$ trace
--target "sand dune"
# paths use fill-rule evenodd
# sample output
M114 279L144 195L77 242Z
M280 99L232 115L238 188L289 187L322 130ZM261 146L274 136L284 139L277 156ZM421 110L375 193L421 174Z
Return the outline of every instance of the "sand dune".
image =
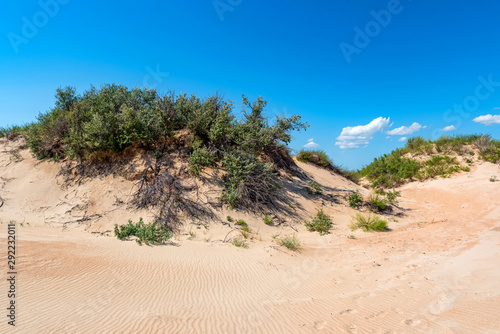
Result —
M65 188L58 174L59 166L52 162L40 162L32 158L26 149L16 150L20 143L0 140L0 197L5 201L1 209L0 262L6 268L6 223L11 220L16 220L18 272L17 327L8 326L5 318L0 324L1 333L437 333L500 333L500 268L498 260L500 253L500 182L489 182L490 175L500 175L500 166L487 163L475 165L469 173L461 173L450 178L410 183L400 188L402 217L389 217L390 232L378 233L351 232L347 227L351 217L356 211L341 201L347 190L358 189L366 196L369 191L327 171L298 162L300 168L326 187L333 200L293 194L299 217L279 226L266 226L260 216L234 211L230 215L245 219L257 235L246 250L222 241L231 228L215 221L205 228L189 223L170 245L150 247L117 240L110 232L115 223L123 223L130 218L151 217L148 211L131 211L123 204L130 192L131 181L112 176ZM307 231L299 220L308 218L320 207L333 216L335 229L324 237ZM296 234L304 246L298 253L276 245L271 235L279 233L283 235ZM3 279L0 288L2 308L6 309L8 282ZM188 231L194 231L197 235L189 241ZM230 212L221 211L219 216L224 217ZM84 217L94 217L89 220L77 221ZM346 238L353 233L355 239Z

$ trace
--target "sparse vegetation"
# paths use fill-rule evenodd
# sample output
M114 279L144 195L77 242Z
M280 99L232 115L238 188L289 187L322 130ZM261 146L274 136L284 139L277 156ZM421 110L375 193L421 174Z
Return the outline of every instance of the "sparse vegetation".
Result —
M248 244L243 240L237 238L233 238L232 243L234 246L242 248L248 248Z
M267 215L264 217L264 223L267 225L272 225L272 221L270 217Z
M490 177L489 180L491 182L496 182L497 178L497 177L498 176L494 175Z
M387 200L379 195L377 194L373 194L369 197L368 201L376 210L381 211L385 210L387 206Z
M279 245L283 246L293 251L297 251L300 248L301 244L299 240L297 239L295 235L291 236L286 236L280 239L279 240Z
M377 215L373 214L366 214L357 213L353 218L351 223L349 227L353 230L361 229L365 231L383 231L388 229L388 223Z
M297 160L303 162L309 162L319 166L325 168L333 166L333 162L325 152L320 150L301 150L297 156L296 157Z
M148 224L144 224L143 220L144 219L140 218L139 222L135 224L129 219L128 224L122 225L115 224L114 232L116 237L121 240L128 240L131 236L135 236L138 243L140 244L144 243L148 245L151 244L163 244L172 237L171 231L164 226L158 223L158 221Z
M229 222L233 222L233 218L231 216L227 216L227 221Z
M394 151L381 157L375 159L373 162L357 172L357 177L365 177L372 183L372 187L390 188L398 186L413 178L424 180L438 176L447 177L459 171L470 171L469 166L462 166L455 157L449 154L460 155L468 154L473 156L474 152L471 147L479 150L479 155L481 159L495 163L500 160L500 142L492 139L489 135L461 135L457 136L443 136L434 141L429 140L422 137L415 137L408 139L405 147ZM422 155L429 155L428 159L424 158L419 161L412 157ZM470 165L474 161L468 157L463 160Z
M329 231L333 226L330 216L324 213L323 209L317 211L316 215L313 218L311 222L306 222L305 225L308 231L312 231L310 232L317 231L321 235L327 234Z
M323 192L323 186L312 180L307 182L307 190L308 194L312 195L315 194L322 194Z
M351 208L355 208L362 200L362 196L360 195L359 190L355 190L357 191L351 191L351 193L348 197L347 195L347 200Z

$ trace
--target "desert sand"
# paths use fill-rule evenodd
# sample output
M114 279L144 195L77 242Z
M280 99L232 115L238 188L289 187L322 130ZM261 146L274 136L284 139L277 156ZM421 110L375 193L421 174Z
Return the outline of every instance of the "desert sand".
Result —
M238 248L224 240L232 228L217 221L205 226L187 224L167 246L139 246L135 241L120 241L112 235L113 226L143 216L146 221L152 217L148 211L130 211L125 204L134 183L121 177L109 176L66 187L59 173L60 163L35 160L25 148L19 149L23 139L12 141L1 139L0 144L0 197L4 200L0 210L0 265L3 277L7 276L7 222L16 221L17 250L17 316L15 328L8 325L6 316L1 316L0 333L500 333L500 182L489 182L490 175L500 175L499 165L476 162L469 172L462 172L450 178L408 183L400 188L399 216L388 216L390 231L377 233L353 232L348 228L351 218L357 211L348 207L342 197L347 191L357 189L365 196L370 192L339 176L311 165L298 162L298 166L326 188L325 196L296 195L297 218L277 226L265 226L261 216L237 211L220 211L219 215L245 219L255 233L247 248ZM334 228L329 235L307 232L301 219L309 219L320 207L333 218ZM272 236L277 234L282 236L295 234L302 243L301 250L294 252L277 245ZM6 314L8 282L2 278L0 286L0 305ZM292 180L287 186L292 190L297 181Z

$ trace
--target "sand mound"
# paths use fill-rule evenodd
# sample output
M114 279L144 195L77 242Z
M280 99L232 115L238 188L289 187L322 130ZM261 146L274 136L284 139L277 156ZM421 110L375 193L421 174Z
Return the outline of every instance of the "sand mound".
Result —
M110 175L67 187L58 175L60 163L35 161L26 149L19 149L22 139L15 141L0 140L0 195L4 204L0 207L1 235L1 263L7 265L7 222L15 220L17 243L17 327L11 328L5 318L0 325L1 333L356 333L401 332L499 333L500 321L497 310L500 306L500 270L497 259L500 252L500 182L489 182L491 175L500 176L499 166L488 163L474 165L469 173L462 173L451 178L409 183L401 188L401 217L388 217L391 231L380 233L351 232L347 226L355 210L348 207L342 197L351 190L358 189L366 196L369 192L338 176L309 164L297 163L306 176L325 186L324 195L307 195L305 180L294 177L284 181L293 209L289 206L280 224L266 226L261 215L215 208L218 219L205 226L187 222L170 245L150 247L117 240L110 232L114 224L141 217L152 219L150 211L129 210L126 203L134 182ZM224 240L233 227L222 223L227 215L245 220L254 232L247 249L236 247ZM309 219L320 207L333 217L336 228L324 236L306 231L302 220ZM302 249L296 253L277 245L272 236L294 235L302 241ZM7 308L8 281L1 280L2 307ZM206 189L216 185L206 181Z

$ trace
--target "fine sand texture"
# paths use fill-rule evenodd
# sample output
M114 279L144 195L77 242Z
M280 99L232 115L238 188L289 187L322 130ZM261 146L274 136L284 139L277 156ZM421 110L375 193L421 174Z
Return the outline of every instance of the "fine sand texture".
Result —
M488 180L494 175L500 176L499 165L477 162L468 173L462 172L450 178L408 183L400 188L400 203L391 215L383 216L389 223L390 231L370 233L350 230L348 226L356 210L348 207L344 198L348 191L358 189L365 197L370 192L337 175L311 165L297 162L300 169L325 187L325 196L308 196L297 178L290 178L284 184L294 202L295 218L274 226L265 226L262 215L222 209L216 214L221 218L204 225L186 223L168 245L148 246L116 239L112 232L115 223L122 224L143 216L147 222L152 218L151 212L132 210L125 205L134 182L119 176L107 176L65 186L63 177L59 176L60 163L35 160L19 141L0 140L0 240L0 266L3 278L7 276L7 223L14 220L16 226L16 327L7 325L8 283L5 278L0 282L1 333L500 333L500 183ZM247 248L239 248L227 241L235 225L222 222L227 215L245 220L253 232ZM303 221L312 217L320 207L333 218L334 230L324 236L306 231ZM277 244L276 239L293 234L303 243L296 253Z

